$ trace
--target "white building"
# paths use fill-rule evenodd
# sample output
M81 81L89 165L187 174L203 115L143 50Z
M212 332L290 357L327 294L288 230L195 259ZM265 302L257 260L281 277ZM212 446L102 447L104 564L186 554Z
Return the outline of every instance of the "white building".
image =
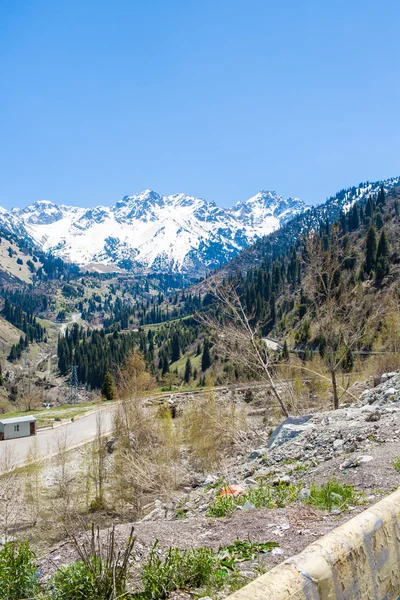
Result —
M0 419L0 440L5 440L14 439L22 437L27 437L36 434L36 418L32 416L23 416L19 417L5 419Z

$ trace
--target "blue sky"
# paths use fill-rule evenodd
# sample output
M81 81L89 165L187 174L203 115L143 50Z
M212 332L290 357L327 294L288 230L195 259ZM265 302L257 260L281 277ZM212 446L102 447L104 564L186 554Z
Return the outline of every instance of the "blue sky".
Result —
M238 0L93 0L0 0L0 165L0 205L9 208L42 199L85 206L113 203L124 195L150 188L165 194L183 192L213 200L225 207L264 188L318 203L341 188L363 181L399 175L400 45L398 41L400 10L399 0L361 0L325 2L320 0Z

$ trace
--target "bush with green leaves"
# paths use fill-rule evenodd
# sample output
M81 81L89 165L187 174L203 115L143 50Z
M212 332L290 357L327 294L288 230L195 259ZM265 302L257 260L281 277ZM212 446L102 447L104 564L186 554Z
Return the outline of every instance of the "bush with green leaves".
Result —
M100 530L92 525L91 536L82 542L77 539L74 535L70 535L71 540L79 556L80 560L58 570L51 580L49 588L51 600L116 600L120 600L129 597L126 591L126 581L129 562L135 541L132 527L130 535L125 546L116 547L115 534L115 526L108 532L105 539L101 540Z
M37 567L35 556L27 542L18 545L12 542L7 542L0 551L0 600L20 600L34 597L39 591Z
M219 548L218 553L208 548L194 548L187 550L181 550L177 548L170 548L165 556L155 543L149 557L142 570L142 592L133 596L138 600L165 600L174 590L183 589L197 590L201 589L207 595L222 589L228 593L240 588L247 583L246 577L236 567L237 563L253 560L260 554L266 554L279 544L274 542L254 543L249 540L238 540L227 546Z
M156 543L153 547L149 557L142 570L143 597L147 600L163 600L174 590L182 588L197 588L208 583L216 567L217 563L215 554L213 550L206 548L196 548L188 550L180 550L177 548L170 548L166 556L162 557L158 550Z

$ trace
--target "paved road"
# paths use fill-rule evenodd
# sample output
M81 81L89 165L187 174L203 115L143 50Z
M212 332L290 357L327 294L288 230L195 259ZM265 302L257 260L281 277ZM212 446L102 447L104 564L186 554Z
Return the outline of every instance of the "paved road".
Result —
M40 430L36 436L4 441L0 441L0 468L1 470L2 456L6 449L9 450L12 457L13 466L21 466L25 463L29 449L32 448L35 439L37 440L39 455L44 458L48 458L55 454L58 439L66 439L68 450L91 441L95 438L97 429L97 412L59 426L52 429ZM116 406L111 406L98 411L101 415L102 430L104 434L110 433L112 429L112 417Z

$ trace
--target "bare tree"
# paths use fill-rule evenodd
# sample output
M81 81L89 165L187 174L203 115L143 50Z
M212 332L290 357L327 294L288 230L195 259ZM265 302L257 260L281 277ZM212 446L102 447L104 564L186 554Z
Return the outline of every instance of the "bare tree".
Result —
M35 525L39 518L40 513L43 488L43 477L42 479L43 464L41 460L36 435L29 449L25 465L25 476L24 480L25 488L25 501L30 513L32 525Z
M1 475L0 496L0 524L5 542L9 537L11 528L15 524L21 513L22 503L22 486L20 477L16 471L17 461L11 446L3 442L2 451L0 455L0 471Z
M56 436L55 441L55 462L57 469L56 479L55 482L57 495L61 503L60 510L61 516L64 521L67 521L70 516L73 505L73 477L68 458L68 452L67 427L61 427Z
M349 275L346 280L344 275L346 262L354 258L345 253L337 227L333 227L328 243L326 239L315 233L310 234L305 240L304 247L304 259L307 273L304 283L304 288L307 293L312 308L310 314L313 320L313 325L318 331L321 350L331 378L334 410L339 408L340 400L348 390L338 385L337 374L346 361L362 340L376 325L383 312L382 307L377 307L373 299L366 294L360 282L354 283Z
M106 479L106 457L107 453L106 450L104 430L103 429L102 416L99 411L96 416L96 437L92 445L91 466L91 477L94 485L95 493L95 503L97 508L103 508L105 504L104 497L104 491Z
M221 356L228 356L235 365L240 365L243 369L268 383L284 415L288 417L289 413L286 405L273 374L274 361L272 353L260 337L259 332L261 328L261 324L254 324L254 315L247 314L235 283L227 283L223 285L218 281L212 279L208 281L209 291L214 297L218 305L218 312L216 316L209 313L199 313L196 318L212 331L214 342Z

